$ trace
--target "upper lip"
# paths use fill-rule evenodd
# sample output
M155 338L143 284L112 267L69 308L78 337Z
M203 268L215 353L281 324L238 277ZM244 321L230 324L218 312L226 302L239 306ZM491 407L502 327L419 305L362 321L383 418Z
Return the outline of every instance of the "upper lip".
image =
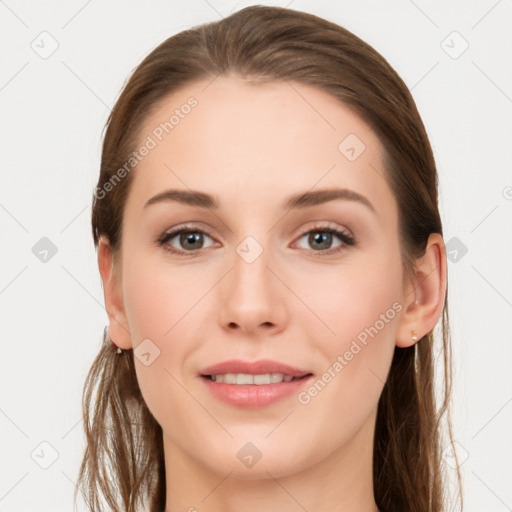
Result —
M271 373L279 373L298 378L305 376L311 373L311 372L290 366L286 364L270 360L247 361L237 360L227 360L200 370L200 375L207 376L222 374L250 374L255 375Z

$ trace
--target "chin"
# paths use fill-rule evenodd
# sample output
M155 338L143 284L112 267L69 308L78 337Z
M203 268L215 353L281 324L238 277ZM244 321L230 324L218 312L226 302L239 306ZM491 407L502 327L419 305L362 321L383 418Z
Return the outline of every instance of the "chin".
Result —
M297 472L298 469L296 464L288 459L286 464L283 464L282 460L278 461L268 460L264 461L262 458L251 467L247 467L245 466L237 460L230 468L226 467L226 473L230 472L230 478L247 481L252 480L262 480L276 478L281 478Z
M264 447L258 448L257 442L245 441L241 443L237 441L235 447L226 448L219 451L217 447L208 460L204 460L204 451L201 457L203 461L211 470L224 476L229 474L230 478L242 480L261 480L284 477L290 475L307 468L310 464L312 457L301 457L296 457L303 447L283 446L268 444Z

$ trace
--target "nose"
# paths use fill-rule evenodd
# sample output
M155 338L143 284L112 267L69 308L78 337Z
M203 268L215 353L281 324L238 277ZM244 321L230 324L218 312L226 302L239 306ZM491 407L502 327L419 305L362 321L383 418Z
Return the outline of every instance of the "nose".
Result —
M286 308L285 288L281 282L276 276L276 270L269 268L269 259L265 250L253 261L244 257L242 252L234 254L232 269L223 281L222 287L219 291L220 308L219 312L221 327L226 330L240 332L249 335L258 334L259 331L269 334L275 334L283 330L288 319Z

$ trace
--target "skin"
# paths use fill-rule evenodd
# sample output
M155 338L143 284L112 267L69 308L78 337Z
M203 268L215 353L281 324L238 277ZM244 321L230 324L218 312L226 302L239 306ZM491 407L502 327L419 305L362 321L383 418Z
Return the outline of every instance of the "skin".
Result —
M141 133L141 141L193 95L199 104L136 166L124 213L120 254L113 255L105 237L98 246L98 259L110 321L110 337L123 349L135 348L147 338L159 348L161 354L147 367L135 357L137 377L146 403L163 430L167 485L167 512L190 510L211 511L313 510L376 512L372 480L372 451L377 405L391 364L394 348L411 346L413 329L419 338L433 329L442 312L446 287L446 259L443 238L433 233L413 276L403 276L400 256L397 203L384 178L383 147L371 128L343 104L318 89L301 84L275 83L254 86L237 77L221 77L192 84L170 96L147 118ZM240 409L221 402L211 395L198 375L199 369L232 358L248 360L273 359L310 371L318 378L349 348L356 336L396 303L402 308L308 404L301 404L295 395L261 410ZM376 212L355 201L337 200L302 209L287 211L280 205L291 194L330 187L349 188L367 197ZM195 246L196 256L171 254L155 242L163 233L190 221L207 235ZM216 211L168 201L143 208L148 199L168 189L197 190L216 196L222 206ZM327 225L350 233L357 243L333 254L319 254L323 248L344 246L335 234L325 247L307 238ZM337 149L341 141L352 132L366 145L366 150L352 163ZM235 250L249 234L264 248L262 254L249 265ZM249 440L263 455L253 467L246 467L236 455ZM178 235L167 244L185 251Z

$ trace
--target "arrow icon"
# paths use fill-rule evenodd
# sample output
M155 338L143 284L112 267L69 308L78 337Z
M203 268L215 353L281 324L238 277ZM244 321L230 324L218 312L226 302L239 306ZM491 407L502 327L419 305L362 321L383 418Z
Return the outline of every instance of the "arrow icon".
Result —
M59 458L59 454L55 448L51 444L46 441L43 441L36 446L32 451L30 455L33 461L42 469L47 469Z
M246 467L251 468L261 459L262 455L261 451L252 443L248 442L238 451L237 456L239 459Z
M339 151L348 161L353 162L364 152L366 147L362 140L354 134L350 133L339 143L338 148Z
M446 251L447 257L450 261L454 263L458 263L467 254L468 250L467 246L458 238L454 236L446 243Z
M247 263L251 263L259 257L263 251L263 249L256 239L249 235L237 245L236 251L240 256Z
M160 350L158 346L150 339L146 338L136 347L134 351L134 355L146 366L151 365L160 355Z
M50 239L46 237L42 237L32 248L32 252L42 263L46 263L50 261L55 255L58 251L57 247Z
M58 49L59 45L58 41L47 31L42 31L32 40L30 45L32 49L41 58L45 60L51 56ZM51 260L51 254L50 257Z
M458 31L453 31L445 37L441 42L440 45L443 50L450 58L454 59L458 59L469 47L469 43Z

